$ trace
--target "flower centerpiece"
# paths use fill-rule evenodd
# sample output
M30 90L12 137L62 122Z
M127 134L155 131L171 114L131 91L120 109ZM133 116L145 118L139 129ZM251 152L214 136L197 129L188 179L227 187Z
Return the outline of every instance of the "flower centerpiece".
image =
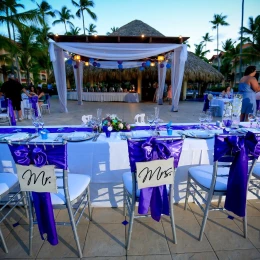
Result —
M127 130L131 130L131 126L122 120L117 117L117 115L113 114L107 114L106 119L105 117L102 121L102 126L112 127L112 130L116 131Z

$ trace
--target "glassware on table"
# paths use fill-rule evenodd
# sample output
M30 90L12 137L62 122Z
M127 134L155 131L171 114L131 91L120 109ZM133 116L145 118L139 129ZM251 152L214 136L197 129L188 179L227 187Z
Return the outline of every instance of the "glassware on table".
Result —
M154 110L155 108L155 115L154 113L155 119L157 119L159 118L159 107L155 107Z
M97 119L101 120L102 113L102 109L100 108L98 108L97 111Z
M202 130L203 122L207 121L206 120L206 114L204 113L200 113L199 118L200 123L200 127Z
M212 114L210 111L207 111L206 116L206 121L209 125L211 123L213 119Z
M40 125L42 130L44 126L44 122L42 116L38 116L39 125L39 127Z
M92 117L92 118L89 122L91 126L94 133L97 133L98 132L98 128L99 120L98 122L97 118Z
M260 110L257 110L255 117L256 117L257 127L258 129L260 126L259 127L260 122Z
M250 128L254 127L253 126L253 122L257 121L256 120L256 117L254 113L249 113L248 115L248 119L250 123Z
M35 129L35 133L38 137L39 134L39 130L38 132L40 124L39 122L39 118L37 117L33 117L32 120L32 124L34 125Z
M152 132L152 125L155 119L154 115L152 114L148 115L147 114L146 120L147 118L147 122L148 122L150 126L149 131Z
M223 123L225 127L225 129L228 133L229 132L232 125L232 117L230 116L224 116L222 120Z

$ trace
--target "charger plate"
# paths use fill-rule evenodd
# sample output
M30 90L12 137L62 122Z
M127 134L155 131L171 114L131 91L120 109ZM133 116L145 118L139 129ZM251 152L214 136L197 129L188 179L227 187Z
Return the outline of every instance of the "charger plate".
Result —
M215 134L210 132L206 130L185 130L187 131L182 131L184 132L182 133L188 137L202 139L206 139L213 138Z
M94 136L94 134L93 133L79 132L74 132L76 133L72 133L67 135L63 135L62 138L67 141L70 142L80 142L92 139Z

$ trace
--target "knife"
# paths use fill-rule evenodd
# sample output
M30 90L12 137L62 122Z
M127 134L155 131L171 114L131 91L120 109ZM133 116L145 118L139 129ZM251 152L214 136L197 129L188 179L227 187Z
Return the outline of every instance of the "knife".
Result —
M38 137L37 134L36 136L32 136L27 139L26 142L28 142Z

